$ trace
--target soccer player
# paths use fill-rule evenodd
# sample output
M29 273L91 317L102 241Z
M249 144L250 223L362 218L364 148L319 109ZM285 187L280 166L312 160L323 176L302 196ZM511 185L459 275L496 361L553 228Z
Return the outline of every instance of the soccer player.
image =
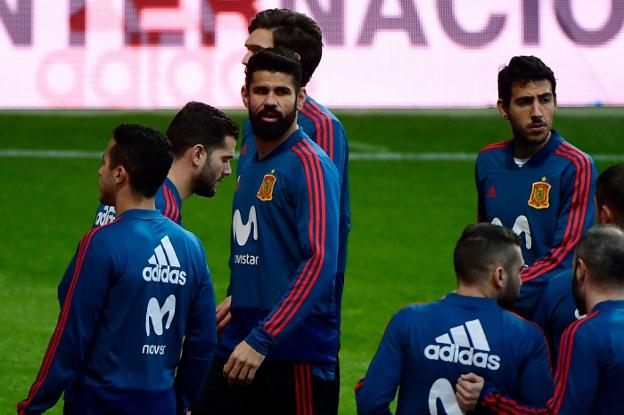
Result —
M523 256L528 266L522 273L523 285L515 310L527 318L532 317L545 285L553 276L570 267L574 248L582 234L593 225L594 217L593 197L596 168L590 157L565 141L556 130L551 129L556 108L556 83L553 71L535 56L516 56L498 73L498 108L501 116L508 119L514 138L483 148L477 158L475 176L478 195L478 219L508 227L521 236Z
M520 403L508 397L498 386L498 382L485 375L485 380L475 375L470 379L460 379L457 387L468 391L474 386L477 392L482 388L478 407L495 413L508 414L536 414L599 415L622 413L618 403L624 390L624 273L624 232L614 225L601 225L588 231L578 244L576 251L572 283L575 302L579 311L588 316L571 324L563 334L558 359L558 368L555 377L555 393L545 406L540 408L526 402ZM462 405L464 410L472 407Z
M118 217L112 224L93 228L81 239L76 253L60 283L58 293L61 310L57 325L50 341L39 372L27 398L17 405L18 414L38 414L53 406L64 391L64 414L118 414L172 415L184 413L197 396L210 366L216 346L216 320L213 288L202 245L197 238L155 210L154 195L166 176L172 162L171 144L164 135L150 128L132 124L122 124L116 128L106 150L99 173L100 202L115 207Z
M572 269L564 271L564 272L550 280L542 296L534 316L534 321L540 325L546 333L554 363L558 354L560 340L564 331L570 324L584 316L577 309L572 292ZM610 167L599 175L596 184L596 198L597 222L601 224L613 224L624 229L624 164L618 164Z
M183 201L193 194L212 198L216 192L216 187L223 178L231 174L230 162L234 156L235 147L239 132L237 124L221 111L204 103L196 102L189 102L175 115L168 127L166 134L173 146L174 161L168 174L155 196L156 209L178 224L182 224L181 210ZM94 226L100 226L112 222L116 215L114 206L101 204L97 211Z
M521 283L520 272L523 262L518 235L506 228L485 223L467 226L456 245L454 253L454 265L457 278L457 290L437 302L407 306L395 314L388 325L378 350L370 365L365 378L355 386L358 414L390 414L389 406L399 388L397 414L460 414L454 386L460 375L472 372L494 379L506 393L537 405L544 404L552 394L553 386L546 341L540 327L504 309L512 306L519 293Z
M286 9L270 9L258 13L250 23L248 29L249 35L245 43L247 50L242 62L246 67L252 54L265 48L276 47L285 48L293 51L299 55L302 68L302 87L306 86L320 62L322 55L322 31L314 20L304 14ZM340 311L346 265L348 233L351 227L348 170L348 146L346 134L340 120L325 107L307 95L297 117L297 122L304 132L324 150L337 167L341 178L340 223L338 268L336 278L336 304ZM255 156L254 132L249 119L243 125L243 137L237 171L241 171L242 167ZM229 296L218 307L218 320L219 328L223 327L229 322ZM340 386L337 375L336 387Z
M193 407L193 414L268 413L284 414L309 413L321 414L332 413L339 395L333 385L339 334L335 298L335 280L338 252L338 233L340 190L340 176L335 166L324 151L306 136L297 124L297 112L306 99L301 82L301 67L296 55L291 51L268 48L256 53L249 61L242 95L255 136L256 151L251 159L238 171L238 187L234 197L230 264L231 320L220 334L216 358L200 399Z

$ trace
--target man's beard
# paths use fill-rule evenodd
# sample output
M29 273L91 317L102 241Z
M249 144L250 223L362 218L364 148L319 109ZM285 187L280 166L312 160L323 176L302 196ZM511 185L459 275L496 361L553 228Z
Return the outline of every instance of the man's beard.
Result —
M195 189L193 193L198 195L204 197L210 198L215 196L216 194L216 189L214 186L210 186L209 184L201 182L197 182L199 183L196 183Z
M518 297L518 291L509 280L507 282L502 294L497 299L497 304L501 307L508 310L513 310L516 301Z
M203 197L211 198L216 195L216 190L217 178L212 176L212 174L207 170L195 179L193 185L193 193Z
M104 205L110 206L114 206L115 204L115 196L114 192L110 191L109 190L109 189L104 188L100 188L99 191L99 195L100 203Z
M253 115L250 109L249 111L249 115L254 135L266 141L276 141L280 139L293 123L297 114L296 107L293 107L292 111L284 115L275 110L269 109L264 109ZM268 115L276 115L277 119L273 122L269 122L262 120L262 117Z

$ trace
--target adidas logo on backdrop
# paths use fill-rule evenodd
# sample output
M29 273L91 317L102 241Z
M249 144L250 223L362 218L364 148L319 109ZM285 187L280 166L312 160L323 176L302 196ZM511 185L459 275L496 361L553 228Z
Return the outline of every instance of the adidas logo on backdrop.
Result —
M428 345L424 350L424 354L427 359L434 360L438 360L451 363L459 363L464 365L490 369L494 371L500 369L500 356L490 353L490 347L480 322L478 319L469 321L463 324L450 329L450 334L444 334L435 338L436 344Z
M168 237L164 236L161 240L159 245L154 249L154 253L148 260L149 265L144 268L142 274L145 281L150 281L184 285L186 282L186 273L180 269L180 264L175 251Z

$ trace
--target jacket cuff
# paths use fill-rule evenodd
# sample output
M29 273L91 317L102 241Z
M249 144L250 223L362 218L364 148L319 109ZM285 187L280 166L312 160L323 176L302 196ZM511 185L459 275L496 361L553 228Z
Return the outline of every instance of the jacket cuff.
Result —
M267 356L270 348L275 342L274 338L269 335L264 328L256 327L252 331L245 340L253 349L265 356Z

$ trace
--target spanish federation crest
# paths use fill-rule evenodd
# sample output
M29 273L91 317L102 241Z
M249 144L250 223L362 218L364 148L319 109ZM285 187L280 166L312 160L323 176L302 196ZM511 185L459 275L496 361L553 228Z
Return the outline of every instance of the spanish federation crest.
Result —
M264 177L257 194L258 199L262 201L271 201L274 187L277 179L274 173L274 169L269 173L264 175Z
M530 196L528 201L528 205L534 208L539 209L544 209L549 207L549 192L551 188L550 184L546 183L546 177L542 177L542 181L535 182L532 184L532 188Z

